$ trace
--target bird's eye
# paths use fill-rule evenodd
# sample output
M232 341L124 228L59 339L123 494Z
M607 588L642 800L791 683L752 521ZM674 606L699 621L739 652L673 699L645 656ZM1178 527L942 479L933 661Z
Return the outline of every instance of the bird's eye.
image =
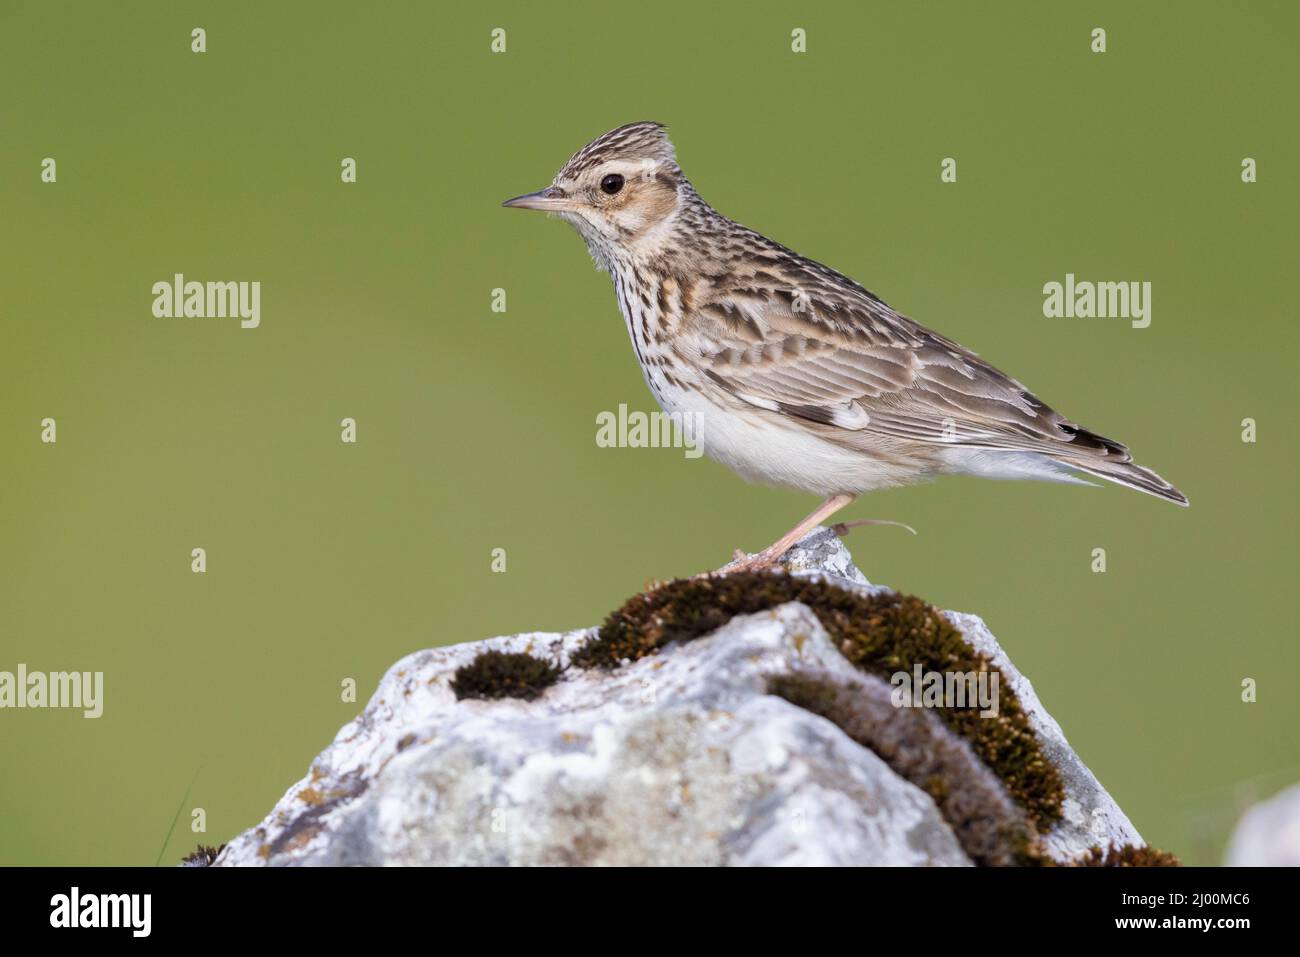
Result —
M623 188L625 180L623 176L619 174L610 174L603 178L600 185L602 191L610 196L616 194Z

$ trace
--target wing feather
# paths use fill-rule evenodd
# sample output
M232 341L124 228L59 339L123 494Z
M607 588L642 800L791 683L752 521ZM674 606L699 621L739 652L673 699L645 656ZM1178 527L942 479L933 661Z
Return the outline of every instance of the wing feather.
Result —
M1061 457L1131 462L1127 448L1067 421L1017 382L962 347L897 312L847 278L815 264L801 268L796 276L767 261L761 270L749 275L714 276L707 290L697 292L700 313L716 320L697 337L698 359L717 385L750 405L829 426L847 444L858 444L852 433L874 434L928 443L1035 452Z

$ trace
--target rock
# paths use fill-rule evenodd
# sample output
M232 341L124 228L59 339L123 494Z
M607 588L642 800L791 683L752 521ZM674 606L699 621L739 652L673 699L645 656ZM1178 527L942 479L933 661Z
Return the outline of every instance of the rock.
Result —
M364 711L346 726L262 822L231 841L215 865L526 865L530 864L699 865L961 865L1010 861L1011 850L989 846L991 826L1006 834L1026 826L1022 814L970 747L927 710L890 707L888 683L851 666L808 606L794 601L760 613L737 616L709 635L610 670L570 668L537 699L458 700L450 687L455 672L487 650L535 655L562 665L597 632L530 633L417 652L392 666ZM1136 830L1069 746L1060 729L977 616L945 612L974 646L992 659L1012 686L1064 788L1063 818L1041 840L1042 851L1059 862L1069 861L1097 844L1142 844ZM866 581L838 536L823 527L810 534L782 561L788 572L866 594L884 591ZM877 754L833 722L770 692L774 680L805 677L860 705L859 728L894 742ZM942 753L964 793L934 797L910 781Z
M1015 668L981 618L974 615L948 611L946 615L963 634L968 641L992 660L1011 683L1049 760L1061 776L1064 786L1063 819L1045 837L1048 852L1056 860L1065 862L1077 857L1093 846L1144 846L1144 842L1133 825L1070 746L1059 725L1041 704L1029 680Z
M1300 867L1300 784L1296 784L1267 800L1253 806L1240 819L1229 842L1225 860L1226 866L1277 867Z

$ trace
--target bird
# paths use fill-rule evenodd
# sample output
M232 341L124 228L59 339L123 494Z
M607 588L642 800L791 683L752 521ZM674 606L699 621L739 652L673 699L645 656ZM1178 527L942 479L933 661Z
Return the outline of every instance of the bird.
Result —
M1159 474L1134 462L1127 447L1069 420L975 353L899 312L854 280L713 210L684 176L665 125L642 120L605 132L572 155L545 189L507 199L502 206L550 213L576 227L598 268L610 273L632 346L649 389L664 412L690 421L703 452L750 481L819 495L822 503L779 540L753 555L737 551L728 572L770 569L800 539L864 493L952 474L1093 484L1082 476L1097 477L1185 506L1188 498Z

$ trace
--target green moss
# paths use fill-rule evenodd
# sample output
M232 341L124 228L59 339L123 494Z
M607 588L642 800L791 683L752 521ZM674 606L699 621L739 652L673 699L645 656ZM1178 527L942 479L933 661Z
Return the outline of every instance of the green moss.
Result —
M1128 844L1121 847L1111 846L1107 848L1095 847L1078 859L1072 862L1072 866L1089 867L1177 867L1182 865L1175 855L1152 847Z
M545 689L557 681L563 671L557 665L526 653L508 653L490 650L481 653L456 671L451 682L451 687L457 698L495 699L513 697L531 701L540 696Z
M649 593L635 596L607 618L595 638L573 655L574 665L609 668L650 655L671 642L688 641L713 632L737 615L756 613L790 601L801 601L815 613L841 652L860 670L888 680L892 674L919 666L926 671L996 671L992 662L973 648L941 613L918 598L892 593L866 595L817 581L766 572L741 572L723 576L671 582ZM978 707L935 709L935 714L953 731L964 738L1041 831L1060 819L1064 790L1056 769L1046 758L1009 681L998 680L998 716L981 719Z
M200 867L210 866L225 847L225 843L216 848L199 844L194 851L182 858L182 864L187 866Z
M872 677L853 682L824 673L803 671L769 678L767 691L832 722L853 740L874 752L899 776L927 792L969 859L981 866L1038 865L1046 860L1040 841L1024 810L1012 800L997 778L937 716L923 709L898 709L892 704L889 684Z

